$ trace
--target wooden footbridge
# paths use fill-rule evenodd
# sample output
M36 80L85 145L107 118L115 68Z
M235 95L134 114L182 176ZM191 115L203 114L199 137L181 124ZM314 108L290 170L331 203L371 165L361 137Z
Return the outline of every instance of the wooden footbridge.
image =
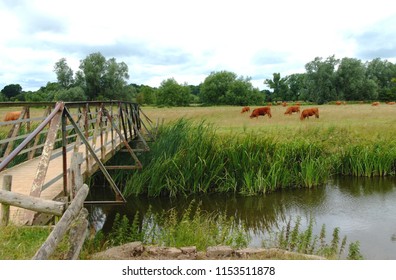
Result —
M54 201L63 201L66 205L72 201L77 191L75 186L81 186L84 182L75 182L87 179L95 172L102 172L114 194L114 198L107 201L85 201L85 203L124 203L125 199L120 190L110 175L109 170L116 169L138 169L142 167L137 155L142 152L150 150L147 141L153 140L153 123L142 111L137 103L117 101L106 102L68 102L46 103L0 103L0 111L22 111L19 119L0 123L0 133L3 133L0 142L0 184L11 185L11 192L0 193L0 198L6 194L25 195L35 198L41 198ZM39 223L48 217L33 211L11 206L9 218L14 224L32 224ZM130 154L131 163L123 166L106 164L119 150Z

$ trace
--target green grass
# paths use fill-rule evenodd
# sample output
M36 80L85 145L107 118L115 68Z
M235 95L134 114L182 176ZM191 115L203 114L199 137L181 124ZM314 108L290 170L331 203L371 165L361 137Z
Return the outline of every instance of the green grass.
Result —
M21 260L30 259L34 256L36 252L44 242L51 231L51 227L19 227L10 225L5 227L0 227L0 260Z

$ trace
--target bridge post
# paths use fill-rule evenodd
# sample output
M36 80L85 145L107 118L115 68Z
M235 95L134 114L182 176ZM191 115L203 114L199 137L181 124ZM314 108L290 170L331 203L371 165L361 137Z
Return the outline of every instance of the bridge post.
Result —
M9 221L9 210L10 206L7 204L2 203L1 206L1 213L0 226L7 226ZM7 191L11 191L12 180L12 176L10 175L5 175L3 178L3 184L2 189Z
M69 187L70 185L69 193L70 201L74 198L77 193L79 189L83 184L83 178L81 170L81 166L84 160L83 158L83 154L79 152L74 152L76 153L73 153L71 158L70 171L69 169L70 174L69 176L70 180Z

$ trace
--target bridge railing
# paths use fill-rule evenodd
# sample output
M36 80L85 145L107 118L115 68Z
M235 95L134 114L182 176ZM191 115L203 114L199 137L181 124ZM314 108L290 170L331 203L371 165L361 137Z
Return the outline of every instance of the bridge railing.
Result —
M140 109L138 104L129 102L113 101L106 102L69 102L47 103L0 103L0 112L12 111L22 111L19 119L6 122L0 122L0 174L4 171L29 161L37 160L36 175L31 184L30 195L39 197L42 192L56 183L62 181L63 189L59 196L66 196L71 200L76 192L70 188L74 176L70 172L70 151L83 154L80 164L84 178L88 177L98 170L102 171L114 193L114 201L106 201L101 203L112 202L125 202L124 198L108 172L111 169L137 169L142 167L135 151L148 151L149 149L142 131L146 130L147 134L151 137L152 122ZM130 154L133 163L125 166L105 166L106 162L121 148ZM61 161L61 164L57 163L57 171L47 175L49 166L56 161ZM141 142L139 150L129 145L132 140ZM141 112L145 119L141 119Z

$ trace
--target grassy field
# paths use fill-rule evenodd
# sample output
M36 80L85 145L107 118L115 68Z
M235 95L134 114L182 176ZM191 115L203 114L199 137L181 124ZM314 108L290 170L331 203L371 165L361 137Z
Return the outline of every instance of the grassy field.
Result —
M218 133L247 133L253 131L257 131L280 137L287 139L290 134L304 136L304 131L315 129L323 131L327 131L336 129L342 132L348 133L355 137L367 139L373 139L389 136L396 127L396 106L392 105L382 104L376 107L369 104L355 104L351 105L327 105L315 106L319 108L320 118L318 119L311 117L307 120L301 121L298 115L283 115L287 108L280 106L271 106L272 119L262 115L258 120L249 118L250 113L241 114L241 107L226 106L208 107L192 107L170 108L142 107L142 109L153 121L162 120L166 123L171 122L182 117L193 120L198 121L204 120L215 125ZM302 106L301 109L308 108L313 106ZM252 106L251 109L256 108Z

